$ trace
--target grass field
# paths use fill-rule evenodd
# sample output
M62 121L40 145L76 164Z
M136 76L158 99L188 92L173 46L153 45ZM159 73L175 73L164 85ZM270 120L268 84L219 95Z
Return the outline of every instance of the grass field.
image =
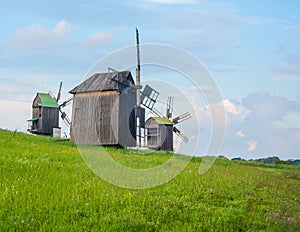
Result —
M244 162L235 162L222 159L218 159L209 171L199 176L198 171L201 159L196 157L181 174L166 184L151 189L135 190L120 188L103 181L91 172L81 158L75 145L70 142L53 142L47 137L27 135L0 130L0 231L300 231L300 166L248 164ZM128 150L108 148L108 152L112 157L125 165L132 166L139 164L143 167L155 166L169 158L171 154L159 152L146 156L132 153Z

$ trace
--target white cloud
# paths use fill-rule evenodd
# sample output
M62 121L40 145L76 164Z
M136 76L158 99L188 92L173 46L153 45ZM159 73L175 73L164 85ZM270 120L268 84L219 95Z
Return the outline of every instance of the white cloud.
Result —
M85 47L97 47L95 46L106 44L112 41L112 39L114 36L114 35L118 33L119 29L117 28L109 32L103 32L105 31L97 32L95 33L90 36L83 41L82 44Z
M241 138L245 137L245 136L241 130L240 130L236 132L236 136Z
M264 156L277 155L284 159L300 157L298 152L300 148L299 142L300 128L300 100L290 100L286 98L277 96L273 96L266 92L261 92L251 94L242 100L242 110L239 110L238 106L232 102L227 104L226 111L231 110L237 114L234 114L227 113L227 134L223 148L223 153L234 156L238 156L242 154L247 158L253 158L253 156ZM236 112L243 112L240 114Z
M291 128L300 129L300 112L288 112L285 117L281 120L277 120L273 122L273 125L279 129L289 129Z
M223 114L224 112L224 111L230 115L237 116L241 116L244 112L243 108L241 107L237 107L234 103L227 99L223 100L223 101L211 104L207 104L202 106L198 106L198 108L194 102L195 107L197 107L199 112L200 111L207 112L213 109L216 114Z
M234 103L227 99L223 101L223 102L226 112L235 116L240 116L244 112L242 107L240 107L238 108Z
M257 146L259 144L255 141L250 140L252 141L247 141L248 148L248 152L249 151L251 152L257 149Z
M30 26L22 28L18 28L12 33L7 42L9 51L27 52L36 51L52 51L53 49L57 50L63 48L65 44L64 39L69 36L73 33L73 29L67 21L59 21L55 27L50 29L38 24L33 24Z

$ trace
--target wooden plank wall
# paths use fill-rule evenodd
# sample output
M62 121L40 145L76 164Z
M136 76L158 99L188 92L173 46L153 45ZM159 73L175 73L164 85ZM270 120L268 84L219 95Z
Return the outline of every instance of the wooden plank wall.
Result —
M150 149L155 149L155 150L159 148L161 144L160 141L161 141L160 137L160 133L159 129L158 124L154 119L150 118L151 119L147 120L145 127L146 127L148 131L147 138L147 144Z
M39 132L45 134L52 135L53 131L53 128L57 128L59 125L59 109L55 108L42 107L42 115L38 122L39 124Z
M106 91L104 92L78 93L74 95L73 103L72 124L72 132L73 138L77 144L82 144L105 145L114 145L118 144L118 129L119 121L118 115L119 97L118 99L119 93L116 91Z
M172 125L159 125L161 133L161 142L160 140L161 145L160 150L173 151L173 130Z
M148 135L147 139L148 143L148 146L150 149L161 150L173 151L173 126L171 125L158 124L155 120L151 118L146 123L146 127L148 130Z
M107 91L105 92L101 92L96 105L95 119L96 123L96 128L97 136L99 140L99 144L104 145L118 145L119 127L118 129L119 121L119 116L118 118L119 110L119 93L115 91Z

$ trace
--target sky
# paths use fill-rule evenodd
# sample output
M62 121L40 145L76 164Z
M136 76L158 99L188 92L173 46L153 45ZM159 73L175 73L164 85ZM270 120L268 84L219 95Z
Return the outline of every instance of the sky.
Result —
M283 159L296 159L300 157L300 2L293 0L289 1L269 0L255 1L223 0L159 0L97 1L91 0L55 1L11 1L1 2L0 15L1 28L0 33L0 104L1 108L0 121L0 128L25 132L27 128L27 121L31 116L31 104L37 92L47 92L51 90L55 95L60 81L63 81L62 99L70 98L68 91L84 80L89 70L98 60L118 50L135 44L135 27L140 29L140 43L166 44L186 51L201 61L210 73L222 95L222 99L226 112L226 133L221 153L230 158L239 157L248 159L271 156L278 156ZM197 150L197 154L204 154L206 141L210 134L211 126L209 125L210 115L207 115L205 101L196 99L200 97L193 96L193 86L185 86L179 76L172 71L166 71L160 68L147 68L142 66L142 77L144 81L173 76L172 84L189 95L195 110L197 111L202 145ZM187 121L182 127L188 135L191 125ZM176 107L179 112L183 103L179 99ZM202 86L203 91L209 91L211 86ZM66 111L71 114L71 106L67 106ZM143 50L140 58L143 62Z

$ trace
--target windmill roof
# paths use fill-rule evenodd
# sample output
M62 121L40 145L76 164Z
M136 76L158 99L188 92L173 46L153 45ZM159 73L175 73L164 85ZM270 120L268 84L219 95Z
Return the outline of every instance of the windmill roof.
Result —
M38 103L38 106L53 108L59 108L58 102L53 98L52 97L49 93L39 93L37 94L40 99L41 99L41 103Z
M40 119L38 118L32 118L30 119L26 120L28 121L36 121Z
M116 90L119 92L121 92L128 87L134 85L134 81L131 75L131 71L122 71L120 72L94 73L96 74L94 74L86 80L68 92L72 94L78 93L91 92L98 92L112 90Z
M169 125L173 125L174 123L170 120L166 118L160 117L150 117L153 119L159 124Z

